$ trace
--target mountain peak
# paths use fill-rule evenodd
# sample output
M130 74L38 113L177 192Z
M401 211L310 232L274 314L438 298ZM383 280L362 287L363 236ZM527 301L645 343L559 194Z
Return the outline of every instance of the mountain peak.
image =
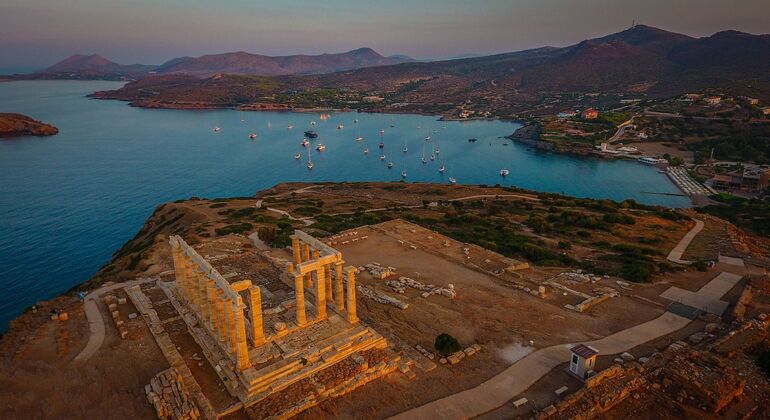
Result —
M91 70L113 66L117 66L119 65L109 60L98 54L83 55L81 54L75 54L42 71L42 72L47 73L70 72L86 70Z

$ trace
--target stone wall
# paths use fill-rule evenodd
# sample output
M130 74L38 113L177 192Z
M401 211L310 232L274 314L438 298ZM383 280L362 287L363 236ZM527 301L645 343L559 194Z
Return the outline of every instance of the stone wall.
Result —
M145 386L145 391L148 402L153 406L159 419L188 420L198 419L201 415L199 410L191 399L189 395L185 390L182 377L174 368L170 368L162 371L152 378L149 384Z

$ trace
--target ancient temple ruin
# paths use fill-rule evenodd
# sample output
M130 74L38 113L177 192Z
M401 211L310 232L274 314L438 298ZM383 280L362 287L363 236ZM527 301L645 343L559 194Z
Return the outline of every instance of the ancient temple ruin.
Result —
M292 236L292 261L286 264L283 281L294 287L294 297L270 308L263 308L260 286L247 279L231 283L179 236L170 237L176 280L176 288L171 300L187 324L192 335L230 392L247 407L263 400L269 406L270 397L282 392L293 392L291 386L301 381L304 389L314 389L307 395L298 395L293 405L269 408L268 416L290 415L315 404L330 395L340 395L396 369L399 358L388 346L386 339L372 329L360 323L356 313L356 268L345 266L340 252L300 230ZM356 363L356 369L345 368L351 375L340 382L340 374L333 374L335 367L343 361ZM324 377L335 377L334 383L322 383ZM293 400L282 395L281 402Z

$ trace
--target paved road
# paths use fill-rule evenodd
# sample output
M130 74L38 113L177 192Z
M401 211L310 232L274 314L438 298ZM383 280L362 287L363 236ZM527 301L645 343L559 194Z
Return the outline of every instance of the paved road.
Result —
M474 417L498 408L514 397L522 393L556 366L569 360L569 343L541 349L523 358L499 374L474 388L440 399L392 417L405 420L420 419L428 420L445 419L464 419ZM658 318L586 344L598 349L601 354L616 354L680 329L687 325L691 320L666 311Z
M736 285L743 276L726 272L722 272L696 292L694 292L673 286L663 292L660 296L667 299L687 305L694 308L721 316L722 314L730 304L720 298Z
M683 264L690 264L692 261L682 260L682 256L696 235L703 229L704 225L703 221L699 220L696 220L696 224L680 241L670 252L667 257L668 260L676 263Z
M84 305L84 309L89 325L90 335L87 343L85 347L74 359L74 361L86 360L98 351L104 341L105 333L105 327L103 318L95 300L105 293L124 287L127 287L147 282L157 280L152 278L150 279L139 279L127 282L114 284L89 292L85 299Z

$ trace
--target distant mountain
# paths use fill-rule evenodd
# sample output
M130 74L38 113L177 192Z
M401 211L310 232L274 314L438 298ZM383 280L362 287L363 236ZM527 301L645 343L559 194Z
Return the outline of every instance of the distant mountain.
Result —
M367 48L342 55L356 58L336 59L336 66L324 67L320 58L332 56L296 56L304 59L286 57L254 60L266 66L261 71L286 72L258 80L264 92L275 94L314 88L346 88L363 94L387 97L389 102L404 104L424 110L447 109L465 102L502 114L528 103L535 103L552 94L602 93L664 97L711 88L721 89L731 94L752 96L770 103L770 35L755 35L732 31L720 32L708 37L695 38L643 25L638 25L621 32L559 48L547 47L480 57L427 62L407 62L396 65L375 65L383 58ZM234 76L218 80L174 80L150 78L117 91L98 93L97 97L172 104L189 102L199 106L237 106L249 97L243 87L252 82ZM206 74L211 71L211 64L195 66L201 59L173 64L164 69L186 69L186 74ZM324 70L344 68L350 61L372 65L366 67L321 74ZM256 71L254 67L223 65L216 71ZM208 99L199 93L208 89L216 91L218 99ZM288 76L291 72L304 74Z
M334 72L366 67L397 64L414 60L407 57L398 56L384 57L368 47L337 54L269 56L240 52L178 58L158 66L155 70L158 74L184 74L200 76L208 76L218 73L271 76L297 74L318 74Z
M77 54L69 57L45 69L36 72L32 75L41 76L55 76L66 77L70 75L74 78L84 79L89 78L112 78L135 77L142 76L153 70L155 66L138 64L132 65L122 65L111 61L97 54L87 55L81 55Z

